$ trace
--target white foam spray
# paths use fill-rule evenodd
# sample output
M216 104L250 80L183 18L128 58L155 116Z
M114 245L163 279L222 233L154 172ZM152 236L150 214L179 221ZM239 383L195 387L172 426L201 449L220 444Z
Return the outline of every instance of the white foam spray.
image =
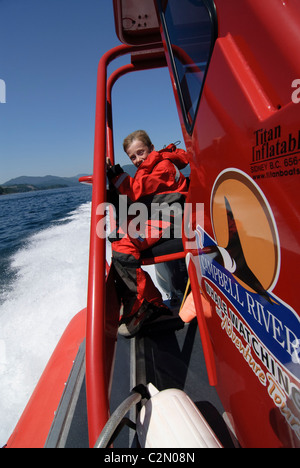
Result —
M25 407L56 345L69 321L86 305L90 222L90 203L84 203L65 220L30 237L27 244L12 257L12 266L17 273L13 286L7 293L0 309L0 447L6 443Z

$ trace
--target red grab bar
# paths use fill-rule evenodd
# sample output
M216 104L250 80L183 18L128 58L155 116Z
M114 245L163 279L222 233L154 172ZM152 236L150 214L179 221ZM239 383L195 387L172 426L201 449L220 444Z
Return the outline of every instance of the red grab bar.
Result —
M131 51L132 47L121 45L105 53L99 63L98 69L96 103L95 130L94 153L93 184L91 218L90 250L87 310L86 353L86 389L89 437L90 446L93 447L102 429L107 421L109 414L108 383L106 372L105 331L105 310L106 306L105 285L106 240L97 236L96 228L101 216L97 215L97 207L106 200L106 99L107 67L112 60Z
M106 343L105 338L106 290L105 286L106 256L106 239L98 237L96 231L98 222L105 216L97 213L98 206L106 201L106 146L108 142L108 151L112 143L112 134L109 130L110 118L107 114L108 101L111 88L117 77L116 74L107 85L107 68L111 61L128 53L144 51L144 47L120 45L105 53L100 60L98 68L96 103L94 152L94 160L93 175L82 181L93 183L91 218L90 249L87 312L86 351L86 391L89 435L89 443L92 448L109 417L109 379L110 369L107 369ZM118 73L118 77L128 71L133 71L134 67L130 66ZM151 68L150 66L144 68Z

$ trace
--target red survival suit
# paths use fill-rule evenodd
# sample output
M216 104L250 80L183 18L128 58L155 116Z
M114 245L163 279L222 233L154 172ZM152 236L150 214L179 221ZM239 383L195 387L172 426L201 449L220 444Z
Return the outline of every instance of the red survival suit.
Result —
M135 177L131 177L120 168L116 171L109 170L107 174L109 180L121 195L127 195L130 202L136 202L145 204L149 211L149 215L142 230L144 234L132 234L126 230L122 235L122 229L119 229L119 240L115 240L112 244L113 257L112 261L115 268L117 285L123 302L123 318L133 316L142 306L146 308L149 302L157 306L162 306L162 296L153 283L149 275L141 268L140 257L142 251L152 246L160 240L175 220L164 221L153 208L158 204L166 203L170 206L179 203L182 208L179 221L181 226L183 207L188 188L186 179L179 170L185 167L189 162L187 153L183 150L177 149L173 143L162 150L150 152L146 160L138 167Z

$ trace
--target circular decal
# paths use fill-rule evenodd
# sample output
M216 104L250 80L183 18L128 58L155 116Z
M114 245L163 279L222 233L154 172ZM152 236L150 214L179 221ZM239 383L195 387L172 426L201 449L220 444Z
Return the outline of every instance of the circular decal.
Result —
M233 266L232 274L240 284L247 289L261 294L265 291L272 289L276 283L279 269L279 243L277 231L271 208L260 189L247 175L235 169L229 169L220 174L213 187L211 199L211 218L216 242L219 247L224 249L230 257Z

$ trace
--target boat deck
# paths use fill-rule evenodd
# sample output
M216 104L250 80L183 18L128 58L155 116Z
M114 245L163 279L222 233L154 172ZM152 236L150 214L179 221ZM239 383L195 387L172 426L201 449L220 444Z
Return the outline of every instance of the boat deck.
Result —
M130 340L122 337L118 337L111 401L111 413L127 398L134 385L152 383L159 391L168 388L176 388L185 391L200 410L215 432L224 447L234 447L222 416L223 412L222 405L214 388L209 385L206 372L200 337L196 320L183 326L176 318L145 331L137 337ZM74 363L74 368L69 380L46 445L48 447L83 448L88 447L88 436L84 368L84 342ZM118 448L139 447L133 431L125 426L115 440L114 447ZM135 411L131 411L129 417L135 420Z

